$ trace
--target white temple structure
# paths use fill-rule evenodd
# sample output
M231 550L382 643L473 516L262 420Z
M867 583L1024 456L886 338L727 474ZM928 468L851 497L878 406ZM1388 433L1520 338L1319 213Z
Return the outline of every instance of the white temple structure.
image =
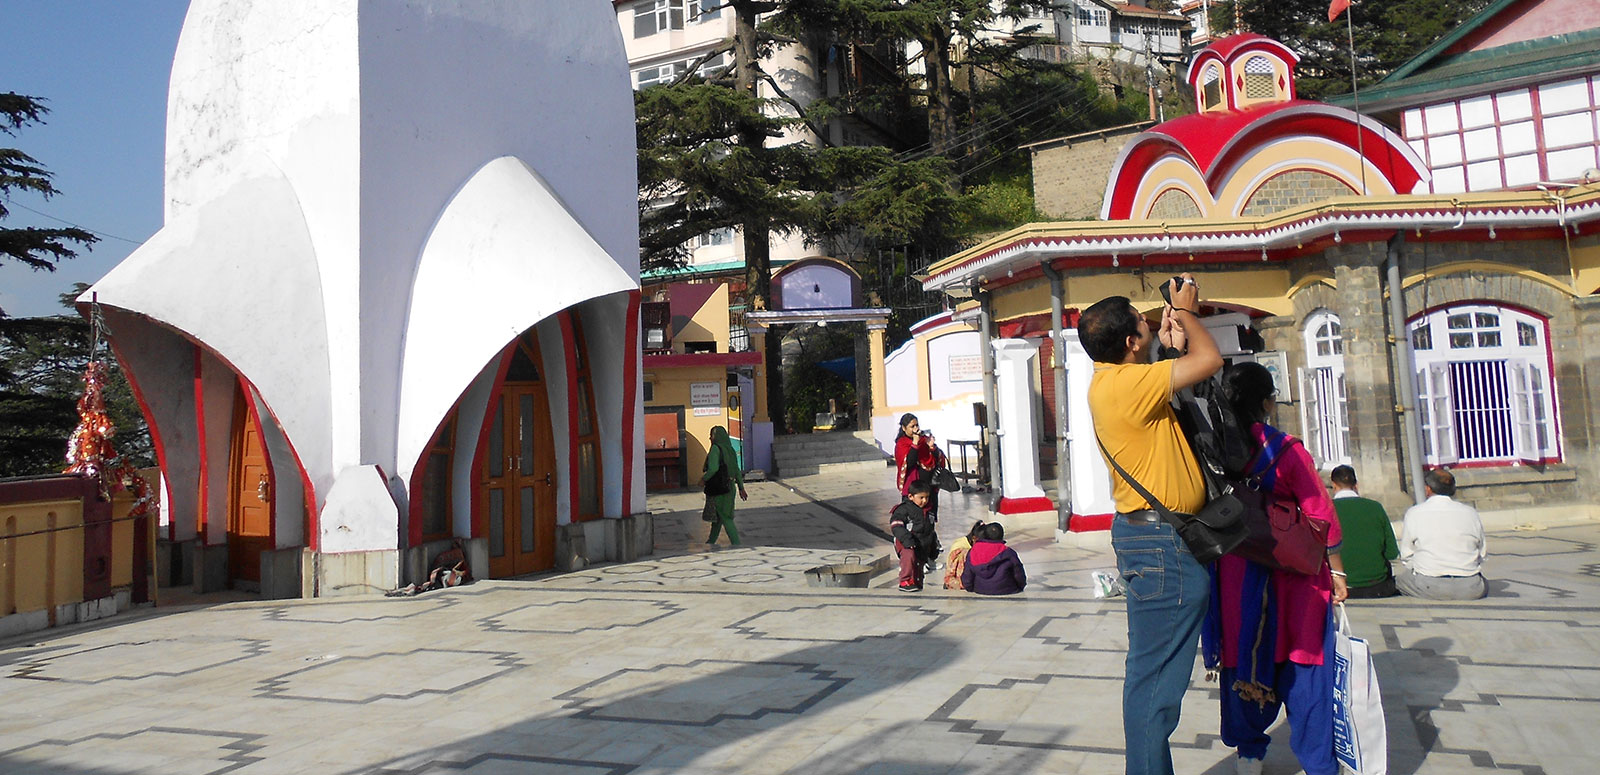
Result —
M462 539L476 576L510 575L650 552L650 525L644 511L639 380L637 199L632 91L615 14L606 4L548 0L489 2L466 0L192 0L173 63L168 107L164 227L79 300L101 308L152 428L165 481L163 522L174 581L192 578L197 589L258 585L265 596L328 595L382 590L419 577L440 549Z

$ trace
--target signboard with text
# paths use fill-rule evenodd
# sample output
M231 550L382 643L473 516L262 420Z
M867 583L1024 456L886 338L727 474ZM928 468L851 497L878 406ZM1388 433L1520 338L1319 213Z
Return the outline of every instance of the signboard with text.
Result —
M715 416L722 414L722 382L695 382L690 384L690 396L693 416Z
M949 381L954 382L964 382L979 381L981 377L981 356L976 354L948 355L948 361Z

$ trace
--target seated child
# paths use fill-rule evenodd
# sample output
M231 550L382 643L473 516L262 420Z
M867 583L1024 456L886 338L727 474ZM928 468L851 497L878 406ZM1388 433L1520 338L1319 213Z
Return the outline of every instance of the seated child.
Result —
M987 523L983 529L983 535L973 546L966 559L966 566L962 574L962 585L967 590L986 595L1006 595L1021 592L1026 585L1026 576L1021 562L1016 552L1005 544L1003 526L998 523Z
M969 552L973 545L980 537L985 524L982 520L977 520L969 533L956 541L949 553L944 580L944 588L949 589L963 589L961 578Z
M895 549L900 563L899 590L907 592L921 591L923 585L925 564L932 552L937 551L937 538L933 521L925 511L931 498L932 484L925 481L916 481L911 484L905 498L891 513L890 527L895 540Z

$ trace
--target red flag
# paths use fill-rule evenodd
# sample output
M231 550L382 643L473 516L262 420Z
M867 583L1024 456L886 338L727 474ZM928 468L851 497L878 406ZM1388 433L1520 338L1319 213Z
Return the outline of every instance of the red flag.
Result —
M1328 12L1328 18L1330 22L1334 21L1339 15L1349 8L1351 3L1350 0L1331 0Z

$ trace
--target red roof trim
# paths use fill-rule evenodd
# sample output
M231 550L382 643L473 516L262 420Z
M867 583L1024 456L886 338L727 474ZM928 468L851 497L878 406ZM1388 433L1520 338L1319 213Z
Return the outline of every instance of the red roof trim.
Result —
M1295 100L1235 111L1194 114L1165 122L1133 138L1114 167L1102 216L1106 220L1125 220L1136 217L1132 212L1133 200L1146 173L1163 156L1174 155L1189 161L1205 180L1212 196L1241 160L1270 140L1298 135L1322 138L1365 151L1365 160L1378 168L1396 193L1407 194L1428 175L1425 165L1398 135L1349 110L1316 102Z
M1254 33L1240 33L1216 40L1194 57L1185 76L1185 81L1195 87L1195 75L1202 63L1214 60L1229 64L1244 52L1255 50L1269 50L1287 61L1292 72L1300 60L1299 55L1277 40Z

